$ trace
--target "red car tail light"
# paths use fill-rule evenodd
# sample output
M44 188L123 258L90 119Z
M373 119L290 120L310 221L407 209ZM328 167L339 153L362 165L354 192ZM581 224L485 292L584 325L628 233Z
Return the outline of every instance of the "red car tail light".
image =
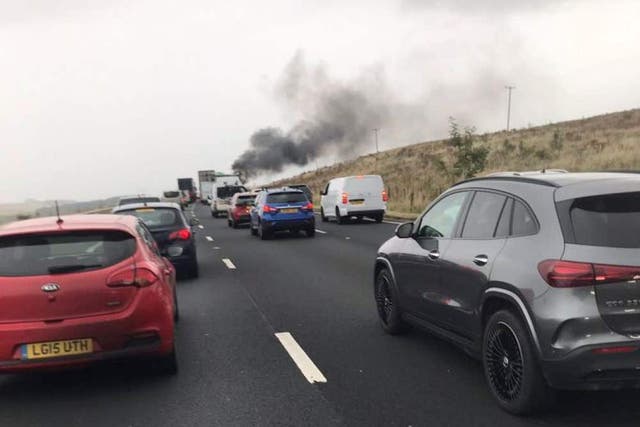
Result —
M189 240L191 237L191 231L188 229L183 229L176 231L169 234L169 240Z
M263 209L263 213L277 213L278 211L278 209L270 206L268 205L264 205Z
M342 203L343 204L347 204L348 202L348 193L344 192L343 192L341 196L342 200L341 199Z
M302 207L302 210L309 211L313 211L314 207L312 203L310 201L308 204Z
M383 189L382 194L382 198L383 202L387 202L388 200L388 195L385 189L384 191Z
M640 276L640 267L622 266L596 264L556 260L545 260L538 265L538 270L545 281L550 285L554 287L566 288L597 285L635 280Z
M132 267L118 271L107 278L107 286L112 287L124 287L128 286L145 287L157 282L159 279L151 270L144 268L133 268Z
M553 287L564 288L568 288L586 286L590 286L594 284L594 272L592 264L568 261L556 260L544 260L538 266L538 270L544 280Z

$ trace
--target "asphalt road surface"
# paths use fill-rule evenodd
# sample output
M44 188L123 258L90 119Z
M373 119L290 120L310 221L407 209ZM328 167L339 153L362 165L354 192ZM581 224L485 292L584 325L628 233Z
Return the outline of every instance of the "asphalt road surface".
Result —
M316 238L283 235L267 242L251 236L247 228L236 230L228 228L225 219L211 218L206 207L198 205L194 210L202 225L197 231L200 279L180 281L178 290L181 318L178 328L179 375L165 378L148 370L144 363L114 363L71 372L5 376L0 378L0 426L240 426L263 425L320 426L340 425L359 426L555 426L640 425L640 391L564 393L553 411L534 418L516 418L501 411L489 395L479 363L451 345L417 329L396 337L385 335L379 327L372 293L372 268L377 247L391 235L396 225L368 223L342 225L318 222Z

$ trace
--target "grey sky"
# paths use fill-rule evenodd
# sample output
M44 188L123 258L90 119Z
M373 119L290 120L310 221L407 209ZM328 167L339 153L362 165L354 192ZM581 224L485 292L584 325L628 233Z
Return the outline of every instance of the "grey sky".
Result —
M258 129L273 126L287 129L305 117L278 93L285 68L299 51L310 70L320 70L329 80L346 85L370 75L380 76L380 87L398 115L380 134L381 145L388 147L445 136L448 116L454 116L484 132L505 126L505 84L515 84L513 126L518 127L639 107L640 91L635 90L640 68L640 1L536 1L522 7L512 1L335 1L200 1L136 0L96 1L0 0L0 141L2 164L0 170L0 202L35 198L88 199L135 192L155 193L175 187L176 176L195 176L198 169L230 170L231 163L249 146L249 137ZM286 169L282 174L294 173L309 166ZM319 160L320 165L334 161L330 155Z

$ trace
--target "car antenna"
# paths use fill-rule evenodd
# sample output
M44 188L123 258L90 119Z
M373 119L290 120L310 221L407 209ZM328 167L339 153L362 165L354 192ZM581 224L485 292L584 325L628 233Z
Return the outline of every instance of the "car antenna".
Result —
M56 223L59 225L60 225L65 221L61 218L60 214L58 202L59 201L55 200L55 204L56 210L57 219Z

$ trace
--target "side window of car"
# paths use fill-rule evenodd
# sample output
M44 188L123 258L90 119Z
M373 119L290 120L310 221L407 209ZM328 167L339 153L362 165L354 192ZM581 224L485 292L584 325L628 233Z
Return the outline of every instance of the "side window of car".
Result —
M489 239L493 238L500 216L506 201L506 196L492 192L482 191L476 191L470 206L463 228L461 237L469 239Z
M469 192L458 192L445 197L431 207L427 213L422 217L418 230L417 237L425 237L432 238L436 237L443 238L449 238L453 236L455 226L459 217Z
M516 200L513 207L511 236L522 236L534 234L537 232L538 228L535 218L529 208L520 201Z
M330 182L328 182L324 189L323 193L326 194L328 193L330 185Z
M511 220L513 204L514 200L512 198L508 198L502 210L501 216L495 231L494 237L499 238L503 238L509 236L510 232Z

